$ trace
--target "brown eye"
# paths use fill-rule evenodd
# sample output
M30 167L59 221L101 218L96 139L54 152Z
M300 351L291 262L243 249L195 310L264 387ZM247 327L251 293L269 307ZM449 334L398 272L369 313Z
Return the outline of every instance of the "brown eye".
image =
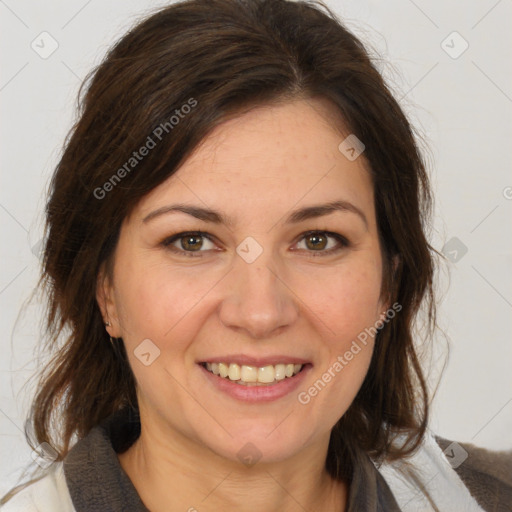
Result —
M181 244L183 249L188 250L196 251L200 249L201 248L203 244L202 237L199 235L188 235L186 236L181 238Z
M313 234L306 237L305 238L307 247L310 249L315 250L320 250L325 248L328 242L328 241L327 237L321 234Z
M301 240L305 240L305 250L313 256L320 256L329 255L337 252L350 245L349 241L344 237L336 233L324 231L311 231L304 234ZM330 239L335 240L334 244L329 242Z
M200 232L182 232L167 238L162 243L163 246L178 254L193 257L201 257L203 252L205 252L211 248L206 247L206 250L200 250L204 248L205 239L211 244L213 245L211 238L207 234Z

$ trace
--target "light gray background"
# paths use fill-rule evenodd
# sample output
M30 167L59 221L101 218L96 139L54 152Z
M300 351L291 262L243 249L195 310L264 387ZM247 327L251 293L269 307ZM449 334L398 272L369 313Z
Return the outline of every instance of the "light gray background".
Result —
M447 256L452 259L440 272L439 324L448 338L451 354L433 405L432 430L448 438L496 449L512 449L512 348L511 339L512 277L512 241L511 218L512 198L511 151L512 71L510 55L512 39L512 4L511 0L461 2L441 0L327 1L350 28L378 51L385 62L379 65L413 123L422 134L430 149L427 157L436 195L436 210L432 243L440 252L448 241ZM2 60L0 87L2 156L1 160L0 216L1 234L0 304L2 357L0 363L0 495L14 484L20 468L31 462L31 454L23 439L23 424L33 385L22 387L38 367L34 358L40 326L40 309L36 302L18 317L21 308L37 281L39 266L36 246L42 235L43 194L74 116L75 98L81 81L94 64L98 64L109 46L145 11L168 2L133 0L53 0L37 1L0 0L0 25ZM435 385L447 343L445 337L439 332L430 374ZM42 52L51 49L51 39L39 35L46 30L59 45L55 52L43 60L31 47L32 42ZM469 47L458 57L466 41ZM461 243L468 249L463 256Z

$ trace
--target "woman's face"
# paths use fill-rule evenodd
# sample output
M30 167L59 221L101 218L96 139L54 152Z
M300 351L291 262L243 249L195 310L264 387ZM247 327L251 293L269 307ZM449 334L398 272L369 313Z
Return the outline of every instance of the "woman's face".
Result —
M288 458L326 437L353 400L366 375L373 349L372 329L388 305L381 301L382 261L378 237L371 180L362 156L338 149L348 132L341 136L329 114L330 105L315 99L255 109L217 127L175 175L144 197L123 224L115 254L112 282L105 285L107 301L100 292L98 300L112 325L108 332L123 339L137 383L141 418L158 426L160 434L182 439L234 461L249 456L270 462ZM261 385L243 385L230 380L239 378L237 363L244 380L275 381ZM289 364L304 364L303 369L293 377L285 375ZM326 214L319 207L336 201L341 207ZM171 209L178 204L196 210L196 216ZM226 378L207 370L202 363L218 363L209 368L217 373L229 371ZM206 234L175 237L179 233L199 231Z

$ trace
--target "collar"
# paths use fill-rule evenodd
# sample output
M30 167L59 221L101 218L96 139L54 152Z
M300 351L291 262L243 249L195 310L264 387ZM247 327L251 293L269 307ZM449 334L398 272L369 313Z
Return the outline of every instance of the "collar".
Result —
M127 450L140 435L140 420L137 413L132 409L121 409L92 429L87 436L77 442L65 457L63 465L66 481L76 512L122 512L128 510L132 512L149 512L141 500L131 481L120 465L117 454ZM349 491L347 512L400 512L398 505L388 485L366 453L359 451L354 462L354 472Z
M66 481L76 512L123 512L128 510L132 512L150 512L144 505L131 481L120 465L117 454L126 450L140 435L140 423L132 410L124 409L117 412L92 429L87 436L77 442L65 457L63 464Z

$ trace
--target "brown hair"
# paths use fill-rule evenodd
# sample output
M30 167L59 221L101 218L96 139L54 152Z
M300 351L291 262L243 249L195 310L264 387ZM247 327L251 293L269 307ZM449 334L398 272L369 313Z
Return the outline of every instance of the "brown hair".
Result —
M78 101L79 116L66 141L65 150L52 178L46 212L46 233L41 286L48 295L47 342L44 349L55 355L42 375L29 419L34 439L27 439L34 446L47 441L64 458L74 435L80 439L105 418L126 405L137 408L135 381L121 340L111 346L95 296L97 276L102 263L111 261L122 222L142 197L172 175L198 145L218 124L256 106L299 99L323 98L331 102L338 117L364 144L375 192L375 208L384 257L383 290L403 309L379 330L368 374L352 405L332 430L326 465L333 478L351 477L351 454L356 445L375 458L400 459L417 448L425 432L428 414L428 392L412 337L413 324L421 305L425 305L428 333L435 325L435 304L433 298L433 251L426 239L425 230L432 206L429 183L414 131L360 40L356 38L324 4L310 1L260 0L187 0L165 7L133 27L109 52L101 64L83 82ZM168 126L162 140L130 171L114 177L157 127ZM169 119L184 105L194 105L193 110L171 126ZM405 432L407 443L398 447L392 442L395 432Z

